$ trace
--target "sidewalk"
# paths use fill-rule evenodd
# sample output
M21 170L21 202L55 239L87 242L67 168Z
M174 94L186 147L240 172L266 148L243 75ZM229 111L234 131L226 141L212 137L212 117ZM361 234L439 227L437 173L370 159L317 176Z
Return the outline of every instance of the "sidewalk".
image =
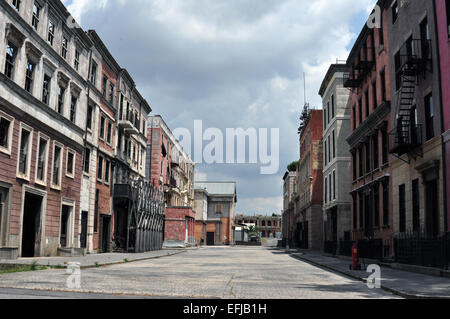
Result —
M381 284L383 289L405 298L441 298L450 299L450 278L438 277L414 273L381 266ZM350 270L350 266L351 262L340 258L324 256L321 252L316 251L290 250L292 256L306 262L353 278L359 280L366 282L367 277L371 274L364 271L358 271Z
M124 263L158 258L175 255L186 252L189 249L173 249L167 250L163 249L163 250L136 254L130 253L116 253L92 254L80 257L51 257L29 258L20 258L16 260L12 260L0 259L0 265L32 265L34 262L38 266L66 267L69 262L79 262L82 268L88 268L104 266Z

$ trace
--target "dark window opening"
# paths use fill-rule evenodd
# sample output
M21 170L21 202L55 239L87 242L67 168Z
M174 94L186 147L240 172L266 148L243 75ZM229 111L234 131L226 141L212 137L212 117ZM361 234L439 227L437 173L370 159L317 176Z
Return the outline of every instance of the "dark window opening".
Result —
M405 185L400 185L399 188L399 230L401 233L406 232L406 210Z
M434 109L433 98L431 94L425 98L425 106L426 126L426 132L427 140L434 138Z
M16 47L10 42L9 41L6 50L5 72L4 74L9 78L12 79L14 71L15 62L17 54L17 47Z
M25 86L25 90L30 93L32 93L34 76L35 65L29 61L27 63L26 71Z
M413 215L413 231L416 232L420 231L420 199L419 184L419 180L417 179L412 182L412 195Z

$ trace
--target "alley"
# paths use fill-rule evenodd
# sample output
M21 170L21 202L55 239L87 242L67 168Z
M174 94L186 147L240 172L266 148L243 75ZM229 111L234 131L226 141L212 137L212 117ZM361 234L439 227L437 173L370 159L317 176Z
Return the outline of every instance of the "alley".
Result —
M283 251L268 247L207 247L171 256L155 259L97 268L83 269L81 275L81 289L74 291L83 293L82 298L103 298L105 294L114 295L177 298L236 298L247 299L251 298L272 299L284 298L291 299L322 299L337 298L341 299L374 298L398 298L380 289L369 289L365 284L313 266L292 257ZM67 275L65 270L56 269L32 272L7 274L0 275L0 288L33 289L62 292L75 292L66 288ZM33 291L33 297L39 296L40 292ZM75 294L67 294L66 298L73 298ZM48 293L42 292L42 296L48 296Z

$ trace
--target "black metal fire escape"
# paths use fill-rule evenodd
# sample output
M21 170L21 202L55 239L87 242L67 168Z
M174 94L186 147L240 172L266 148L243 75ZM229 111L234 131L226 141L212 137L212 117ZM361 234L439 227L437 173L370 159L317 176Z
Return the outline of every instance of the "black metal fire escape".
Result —
M431 59L431 47L430 40L420 40L409 39L401 48L399 52L395 57L397 86L399 90L397 99L396 126L391 133L393 137L393 143L391 153L399 158L405 154L421 155L416 152L416 148L422 144L422 140L421 125L416 122L413 108L415 100L416 86L418 85L421 75L425 78L427 70L427 64Z

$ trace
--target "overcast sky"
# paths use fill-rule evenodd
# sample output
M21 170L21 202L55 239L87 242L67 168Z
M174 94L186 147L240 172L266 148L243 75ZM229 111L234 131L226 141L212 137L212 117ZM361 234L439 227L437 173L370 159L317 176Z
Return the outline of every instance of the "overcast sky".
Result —
M151 105L154 115L161 115L172 130L182 126L193 131L194 120L202 120L204 128L217 127L225 132L225 128L280 128L280 169L276 175L260 175L260 165L197 165L196 180L236 181L238 194L237 213L264 214L280 213L282 209L282 178L288 164L300 157L297 132L299 115L303 105L303 71L307 76L307 100L312 105L322 107L318 93L321 82L330 64L338 59L345 60L354 42L376 1L370 0L146 0L65 0L68 9L84 29L95 29L121 66L127 69L134 78L139 90Z

